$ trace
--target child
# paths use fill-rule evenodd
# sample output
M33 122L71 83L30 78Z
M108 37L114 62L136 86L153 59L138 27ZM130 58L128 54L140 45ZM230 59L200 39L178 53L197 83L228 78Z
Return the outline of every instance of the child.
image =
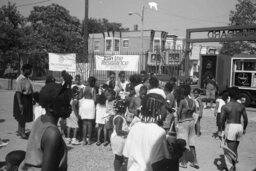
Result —
M139 116L141 108L141 104L142 98L143 100L147 93L147 88L146 86L142 86L139 91L139 95L138 97L134 97L132 98L128 109L129 113L126 114L126 119L128 123L129 121L129 126L130 128L136 123L140 121Z
M203 109L203 105L202 100L200 96L200 91L201 93L200 89L196 88L193 91L195 103L196 105L196 113L198 113L197 123L196 121L195 126L196 135L199 136L201 135L200 123L201 117L202 119Z
M33 107L34 119L35 120L40 116L46 113L44 108L41 107L41 105L39 105L39 93L37 92L36 91L33 95L33 100L34 98L35 103Z
M93 123L95 119L95 108L96 92L94 87L96 82L96 79L93 77L89 77L88 80L88 85L84 90L84 99L83 97L80 101L79 99L79 114L81 117L83 124L83 145L90 145L93 143L91 142L93 127ZM88 135L88 139L86 139L87 133Z
M97 101L96 110L96 124L98 124L98 126L97 141L96 145L98 146L102 143L100 141L101 133L104 127L106 114L106 98L104 93L101 93L98 97ZM104 129L104 141L108 140L107 139L106 131Z
M78 117L79 119L78 112L78 102L79 88L77 86L73 86L72 89L73 97L71 101L72 111L71 115L66 119L67 129L67 143L74 145L78 145L81 143L76 139L77 135L77 132L79 127L78 124ZM72 141L71 138L71 129L74 129Z
M113 118L115 114L114 108L115 96L116 94L114 90L110 88L111 89L106 90L105 95L107 100L106 101L106 122L104 126L104 128L108 137L108 138L109 139L104 142L104 146L107 146L109 143L111 133L112 135L113 127Z
M18 171L19 166L22 161L24 160L25 156L25 151L16 150L18 151L13 151L7 154L5 159L6 161L6 171Z
M125 100L119 100L115 102L114 107L116 114L113 119L113 132L111 135L111 143L112 151L115 156L114 163L114 170L117 171L121 170L122 165L124 161L123 150L125 143L126 138L128 134L128 126L125 118L124 115L125 114L127 109L127 105Z
M228 92L225 92L221 93L221 94L219 98L217 98L216 102L215 111L214 109L214 114L216 118L217 131L217 135L219 135L215 138L217 139L220 139L221 135L222 128L220 127L222 127L221 124L221 119L220 114L221 116L221 111L222 105L223 107L226 103L228 98Z
M92 131L93 121L95 118L95 105L92 94L90 91L85 90L84 95L84 99L83 97L80 101L79 99L79 113L83 123L83 145L87 145L87 144L91 145L92 142L91 141ZM86 137L88 133L88 140Z

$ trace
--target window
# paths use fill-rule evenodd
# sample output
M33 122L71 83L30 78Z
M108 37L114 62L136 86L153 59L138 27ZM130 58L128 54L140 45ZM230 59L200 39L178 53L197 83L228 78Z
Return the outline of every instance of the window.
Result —
M100 49L100 41L95 41L94 44L94 51L99 51Z
M160 43L160 39L155 39L153 43L154 43L153 48L154 46L153 51L159 51L161 46Z
M128 48L129 46L129 40L125 39L127 40L123 40L123 48Z
M115 39L114 42L114 50L115 52L119 52L120 50L120 40L119 39Z
M107 39L106 37L105 44L105 51L109 51L107 52L112 51L112 37L111 39Z

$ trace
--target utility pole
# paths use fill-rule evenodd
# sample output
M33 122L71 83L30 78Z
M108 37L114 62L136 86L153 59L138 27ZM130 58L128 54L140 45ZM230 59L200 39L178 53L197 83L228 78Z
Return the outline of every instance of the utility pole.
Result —
M88 52L88 35L89 37L88 28L88 13L89 7L89 3L88 1L90 0L85 0L85 9L84 24L84 37L83 35L84 41L84 55L85 55L83 59L83 61L84 63L87 57L89 63L91 63L91 59L89 59Z

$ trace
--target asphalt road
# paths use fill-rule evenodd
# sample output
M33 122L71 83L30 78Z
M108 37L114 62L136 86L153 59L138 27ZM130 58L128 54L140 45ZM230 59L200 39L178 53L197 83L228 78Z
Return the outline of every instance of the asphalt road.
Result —
M224 161L223 158L223 153L220 147L220 143L212 137L213 133L216 132L215 119L213 115L213 111L206 109L201 121L202 125L202 135L197 138L196 148L200 169L196 169L189 167L186 169L179 169L182 171L192 171L196 170L205 171L212 171L221 170ZM96 146L95 143L90 146L80 146L82 145L75 146L69 145L68 161L69 171L102 171L104 170L109 171L113 170L113 155L109 147ZM27 140L23 140L16 136L17 124L15 120L13 119L12 114L13 99L14 91L0 90L0 138L10 142L6 147L0 148L0 166L4 161L7 153L14 150L25 150L26 148ZM239 162L237 165L237 171L251 171L256 168L256 108L247 108L249 123L246 135L243 136L238 149L239 159L238 157ZM32 123L28 123L27 128L30 129Z

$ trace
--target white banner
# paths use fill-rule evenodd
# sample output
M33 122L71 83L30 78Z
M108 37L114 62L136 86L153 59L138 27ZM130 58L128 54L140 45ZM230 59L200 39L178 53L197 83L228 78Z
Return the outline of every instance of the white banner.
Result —
M105 56L101 56L95 55L96 66L96 70L103 70L108 71L106 70L119 71L121 70L126 71L138 71L139 57L139 55L119 55Z
M76 72L76 54L72 53L73 54L63 54L49 53L49 70L54 71L61 71L66 70L68 72Z

